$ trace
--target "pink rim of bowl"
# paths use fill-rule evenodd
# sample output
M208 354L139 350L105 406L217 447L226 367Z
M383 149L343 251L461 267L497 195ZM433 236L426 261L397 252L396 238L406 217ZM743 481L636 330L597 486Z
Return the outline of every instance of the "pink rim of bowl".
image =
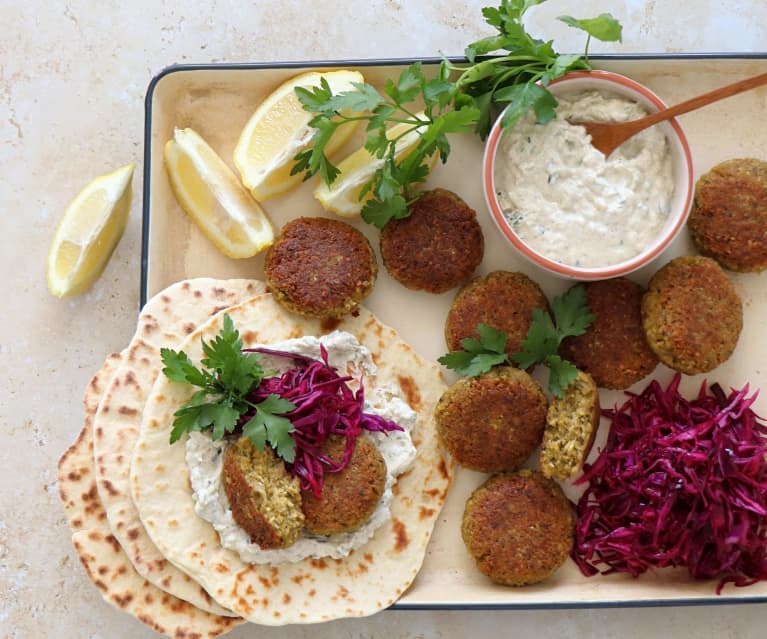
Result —
M675 187L668 220L654 242L638 255L619 263L600 267L578 267L557 262L535 251L519 239L508 223L496 195L494 175L495 159L502 132L499 117L494 124L487 139L483 160L483 188L486 202L495 224L507 240L529 261L552 273L573 279L592 280L605 279L625 275L649 263L668 247L682 229L690 212L694 187L692 158L686 137L677 119L672 119L657 125L664 127L671 150ZM666 108L665 103L648 88L629 78L612 72L597 70L586 72L572 72L548 85L554 94L559 93L557 85L573 83L573 90L584 89L601 89L637 100L641 104L651 110Z

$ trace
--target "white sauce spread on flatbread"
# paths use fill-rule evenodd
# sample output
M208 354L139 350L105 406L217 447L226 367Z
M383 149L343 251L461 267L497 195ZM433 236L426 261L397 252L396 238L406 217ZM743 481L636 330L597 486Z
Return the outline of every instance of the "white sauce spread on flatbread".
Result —
M377 370L369 350L360 344L353 335L338 330L318 338L310 336L276 343L265 346L273 350L290 351L320 360L320 342L327 349L328 363L342 374L348 374L357 379L365 377L365 411L398 423L405 430L386 433L372 432L368 434L377 444L388 469L384 493L376 509L368 521L355 531L329 536L312 536L305 534L292 546L277 550L264 550L250 541L249 537L233 518L221 479L226 440L211 440L207 434L191 433L186 442L186 463L189 471L196 513L213 525L219 535L222 546L237 552L245 563L274 564L297 561L310 557L342 558L366 543L379 527L391 518L390 507L393 486L397 477L413 464L417 453L410 437L416 422L416 413L391 389L370 386ZM261 355L264 370L282 372L291 366L289 360Z

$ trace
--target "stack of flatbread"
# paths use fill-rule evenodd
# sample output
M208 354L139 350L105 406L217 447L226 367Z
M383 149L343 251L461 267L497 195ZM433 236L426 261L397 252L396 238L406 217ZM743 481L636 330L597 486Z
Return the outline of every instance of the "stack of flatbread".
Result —
M73 534L73 545L88 575L106 600L159 632L172 637L216 637L247 621L260 624L314 623L344 617L370 615L389 606L405 592L420 569L434 525L445 498L454 468L440 453L431 411L445 388L438 366L423 359L364 308L333 327L351 333L371 351L380 383L396 388L419 416L413 438L418 453L414 467L398 479L391 508L393 516L365 545L342 560L314 558L271 566L244 563L234 551L223 548L213 527L195 513L182 441L168 444L174 413L189 396L191 390L161 375L160 348L182 349L199 363L201 339L209 340L219 333L226 312L248 346L325 333L319 321L300 318L282 309L257 281L197 279L176 283L149 300L140 315L135 336L120 354L111 355L84 391L85 418L82 430L59 462L59 491Z

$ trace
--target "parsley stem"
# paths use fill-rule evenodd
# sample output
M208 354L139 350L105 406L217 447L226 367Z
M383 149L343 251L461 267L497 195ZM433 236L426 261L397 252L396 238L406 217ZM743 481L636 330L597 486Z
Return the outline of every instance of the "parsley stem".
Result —
M412 124L414 128L430 123L430 120L422 120L418 119L417 115L410 113L404 109L400 108L400 110L411 116L410 118L396 117L390 117L385 121L393 123ZM339 125L352 122L369 121L374 119L376 115L366 114L355 116L346 116L339 113L338 115L343 121L338 123ZM394 106L387 102L381 104L387 104Z
M533 73L533 69L540 69L540 63L530 63L521 67L517 67L510 69L499 75L493 86L494 90L498 88L512 78L516 76L521 76L522 73L530 73L532 77L525 82L533 83L538 82L544 74L540 71Z
M541 64L541 60L539 57L523 55L510 55L491 58L467 67L453 67L453 70L462 71L462 73L456 81L455 84L458 90L462 90L466 86L470 85L476 81L480 81L497 72L488 73L488 69L506 66L504 63L509 62L525 62ZM513 72L518 72L520 67L514 66L508 69Z

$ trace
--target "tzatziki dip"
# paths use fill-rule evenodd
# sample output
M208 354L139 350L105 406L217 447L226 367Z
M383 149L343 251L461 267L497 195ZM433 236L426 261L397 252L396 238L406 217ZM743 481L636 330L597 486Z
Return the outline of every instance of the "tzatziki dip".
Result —
M377 445L386 465L386 479L384 492L373 514L364 524L354 531L328 536L313 536L305 533L291 546L281 549L265 550L254 544L233 517L222 481L222 473L224 454L227 444L226 440L213 440L207 433L191 432L186 442L185 457L189 473L196 513L211 524L218 532L222 546L238 553L245 563L274 564L297 561L309 557L341 558L365 544L380 526L391 518L390 505L397 476L409 469L415 461L416 453L411 437L416 424L416 412L391 389L379 386L369 389L368 384L375 378L376 368L369 350L360 344L354 336L346 332L334 331L321 337L304 337L266 345L254 345L303 355L320 360L320 343L327 349L328 363L342 373L366 380L364 411L395 422L402 427L404 431L372 432L366 433ZM281 373L291 366L288 359L260 355L265 370Z
M673 167L668 142L660 126L650 127L630 138L607 158L591 145L585 129L567 121L630 121L647 115L647 111L634 101L611 93L592 90L557 96L558 105L555 119L545 124L537 124L531 113L502 137L498 147L494 176L495 190L506 220L520 240L536 252L556 262L577 267L602 267L617 264L638 255L651 243L665 225L669 213L674 187Z

